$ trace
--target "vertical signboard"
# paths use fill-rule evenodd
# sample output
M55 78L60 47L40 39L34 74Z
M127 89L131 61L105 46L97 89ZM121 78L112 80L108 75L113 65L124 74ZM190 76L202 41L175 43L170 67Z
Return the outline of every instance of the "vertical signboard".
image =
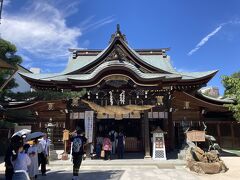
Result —
M84 117L85 121L84 123L85 125L85 135L88 140L88 141L90 144L93 140L93 120L94 112L92 111L85 111L85 119Z

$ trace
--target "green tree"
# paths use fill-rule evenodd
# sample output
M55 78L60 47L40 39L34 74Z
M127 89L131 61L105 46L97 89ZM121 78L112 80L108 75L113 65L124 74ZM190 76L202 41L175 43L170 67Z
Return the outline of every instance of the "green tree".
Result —
M235 119L239 121L240 121L240 71L235 73L230 76L223 76L222 78L222 82L225 88L224 96L229 97L235 98L236 102L235 104L226 104L225 106L229 108L234 114Z
M22 62L22 58L20 56L16 55L17 49L15 45L10 42L0 38L0 59L15 67L16 67L16 65L21 63ZM0 85L4 85L2 84L13 74L13 70L5 69L1 69L0 72ZM17 84L13 78L7 85L6 89L10 89L14 87L17 87Z

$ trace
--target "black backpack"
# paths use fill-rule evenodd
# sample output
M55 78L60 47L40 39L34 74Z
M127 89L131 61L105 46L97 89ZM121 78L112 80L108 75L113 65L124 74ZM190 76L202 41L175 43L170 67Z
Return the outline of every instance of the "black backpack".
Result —
M82 144L83 146L82 139L80 137L76 137L73 139L72 152L75 153L80 153L81 152Z

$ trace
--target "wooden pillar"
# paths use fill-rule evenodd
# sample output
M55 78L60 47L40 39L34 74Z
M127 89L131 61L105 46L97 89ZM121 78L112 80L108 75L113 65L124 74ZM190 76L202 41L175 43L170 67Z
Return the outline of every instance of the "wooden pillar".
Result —
M172 119L172 112L169 112L168 117L168 138L169 150L173 150L175 146L175 138L174 131L174 127Z
M143 116L144 120L144 139L145 143L144 141L145 150L145 154L144 158L147 159L147 158L151 158L150 151L150 144L149 129L149 124L148 115L148 111L144 111L144 118Z
M97 122L96 124L97 119L97 115L98 114L94 113L93 124L93 144L95 148L96 146L95 145L96 141L97 127L96 126Z
M70 128L70 113L68 113L70 112L66 113L65 124L65 129L70 130L71 126Z
M142 144L141 149L142 151L145 150L145 135L144 137L145 131L145 123L144 114L141 114L141 134Z
M231 131L232 145L232 149L234 147L235 141L234 130L234 126L233 128L234 124L232 122L231 125Z
M221 124L217 123L217 127L218 141L218 142L221 147L221 136L220 125Z

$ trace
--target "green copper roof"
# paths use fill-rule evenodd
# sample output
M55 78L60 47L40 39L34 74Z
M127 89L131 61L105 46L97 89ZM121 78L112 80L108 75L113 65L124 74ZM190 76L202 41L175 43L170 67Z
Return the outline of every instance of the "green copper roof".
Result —
M213 71L198 72L178 72L180 76L181 75L182 76L184 80L194 79L198 79L203 77L206 76L217 73L219 71L217 70L211 70Z
M162 56L164 55L139 55L140 58L147 63L153 66L168 72L176 72L174 68L172 66L171 61L169 56L165 57Z
M96 56L79 56L75 59L71 58L68 63L66 69L61 73L64 74L70 73L72 72L82 68L87 65L96 60Z
M109 61L105 62L97 67L92 73L88 74L80 74L68 75L59 73L51 74L40 74L20 73L20 74L26 77L37 80L48 81L68 81L68 79L83 81L91 80L92 79L97 76L100 72L104 71L106 68L119 67L124 68L130 71L134 74L135 74L139 77L146 80L150 79L152 80L157 79L166 80L170 80L175 78L185 80L193 80L204 77L205 76L211 75L216 72L214 71L210 71L198 73L192 73L191 76L187 73L170 73L172 74L166 73L144 73L140 71L137 67L130 63L125 61L120 63L118 60L112 60L114 61Z
M237 101L233 98L221 97L223 96L216 97L212 97L207 95L203 93L201 89L197 91L198 95L199 95L204 98L208 100L209 100L225 104L234 103Z
M98 76L99 74L107 69L110 75L113 67L118 70L118 72L124 69L131 73L131 74L145 81L152 80L159 80L166 81L170 80L189 81L193 81L199 79L205 78L206 82L218 71L196 72L177 72L173 67L170 60L170 57L165 54L165 51L152 52L148 52L147 55L141 55L129 46L124 39L121 39L121 33L118 32L109 45L103 50L99 54L95 55L88 54L86 50L82 51L74 52L70 58L67 66L65 70L59 73L46 74L42 74L18 73L27 79L38 81L38 80L47 82L56 81L64 81L72 80L85 81L90 80ZM122 53L126 53L131 56L131 60L114 60L110 59L106 60L105 57L112 57L108 55L114 50L117 51L119 45ZM88 69L87 68L92 70L87 73L83 73L82 68ZM73 57L75 52L77 57ZM142 51L137 51L143 54ZM80 55L76 53L81 52Z

